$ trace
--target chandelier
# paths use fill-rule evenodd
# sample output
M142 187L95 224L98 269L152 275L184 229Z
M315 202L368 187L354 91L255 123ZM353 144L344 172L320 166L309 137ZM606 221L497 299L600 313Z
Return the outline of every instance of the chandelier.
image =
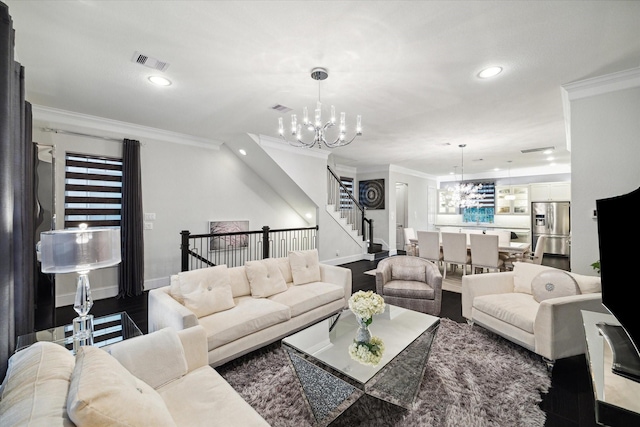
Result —
M314 68L311 72L311 77L318 82L318 100L315 111L314 120L310 122L307 107L304 107L303 112L302 124L297 122L297 115L291 114L291 134L296 139L291 141L286 138L284 134L283 117L279 118L279 135L292 146L310 148L317 144L318 148L322 148L322 144L329 148L334 148L344 146L349 144L358 136L362 135L361 116L357 114L355 135L351 138L347 140L346 131L346 114L342 111L340 115L339 132L333 141L327 139L327 130L336 125L336 118L335 107L331 105L329 121L322 123L322 106L320 98L320 81L325 80L328 76L328 71L323 68ZM303 125L307 131L314 133L314 139L310 141L304 141L302 134Z
M463 150L466 144L459 145L462 151L461 174L461 182L460 182L453 186L448 186L443 194L445 202L448 207L469 208L479 207L485 195L481 192L482 184L464 183L464 157Z

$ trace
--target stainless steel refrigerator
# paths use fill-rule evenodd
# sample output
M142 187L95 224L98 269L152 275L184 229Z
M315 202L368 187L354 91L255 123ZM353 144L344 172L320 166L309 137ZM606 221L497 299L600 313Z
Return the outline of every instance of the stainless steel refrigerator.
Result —
M570 202L532 202L532 251L534 251L539 235L547 235L544 253L549 254L566 256L570 256Z

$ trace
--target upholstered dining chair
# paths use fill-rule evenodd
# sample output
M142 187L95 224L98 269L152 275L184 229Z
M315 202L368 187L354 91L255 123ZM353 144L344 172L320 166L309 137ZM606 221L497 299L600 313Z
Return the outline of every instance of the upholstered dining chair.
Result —
M419 254L420 257L431 261L439 266L443 260L443 253L441 248L440 235L439 231L421 231L417 231L418 245L420 249Z
M537 237L536 246L534 252L526 252L520 261L532 263L541 265L542 263L547 236L542 235Z
M467 243L467 233L455 233L441 232L442 239L443 261L444 264L443 279L446 279L447 266L451 264L452 272L456 265L461 265L463 269L463 275L466 275L466 267L471 264L471 257L468 252Z
M470 234L471 264L471 268L472 274L475 274L477 269L488 270L504 271L504 260L499 257L499 235L479 234Z
M405 251L407 255L418 256L417 246L415 244L411 243L410 239L416 239L416 234L414 229L405 227L403 230L404 234L405 244Z

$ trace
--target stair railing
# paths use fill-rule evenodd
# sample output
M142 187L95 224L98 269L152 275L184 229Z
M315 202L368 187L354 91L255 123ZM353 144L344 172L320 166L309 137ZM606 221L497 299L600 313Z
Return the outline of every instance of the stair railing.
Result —
M363 241L368 242L367 253L373 253L373 219L366 218L366 210L355 198L350 190L342 183L340 179L331 168L327 165L327 176L328 204L333 205L342 218L345 218L348 224L362 236Z

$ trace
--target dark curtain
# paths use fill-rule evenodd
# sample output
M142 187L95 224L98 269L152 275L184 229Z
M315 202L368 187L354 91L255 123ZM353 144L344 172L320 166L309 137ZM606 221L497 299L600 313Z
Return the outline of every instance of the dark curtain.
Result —
M24 68L14 60L14 32L8 8L4 3L0 3L0 216L0 377L5 377L7 361L15 349L16 336L33 332L34 316L34 284L36 260L35 255L35 207L33 157L33 144L31 140L31 105L25 101L24 90Z
M143 228L142 192L141 181L140 141L124 139L123 148L122 203L121 228L122 250L122 260L119 270L119 291L118 298L129 296L137 296L142 294L144 289L144 251Z

